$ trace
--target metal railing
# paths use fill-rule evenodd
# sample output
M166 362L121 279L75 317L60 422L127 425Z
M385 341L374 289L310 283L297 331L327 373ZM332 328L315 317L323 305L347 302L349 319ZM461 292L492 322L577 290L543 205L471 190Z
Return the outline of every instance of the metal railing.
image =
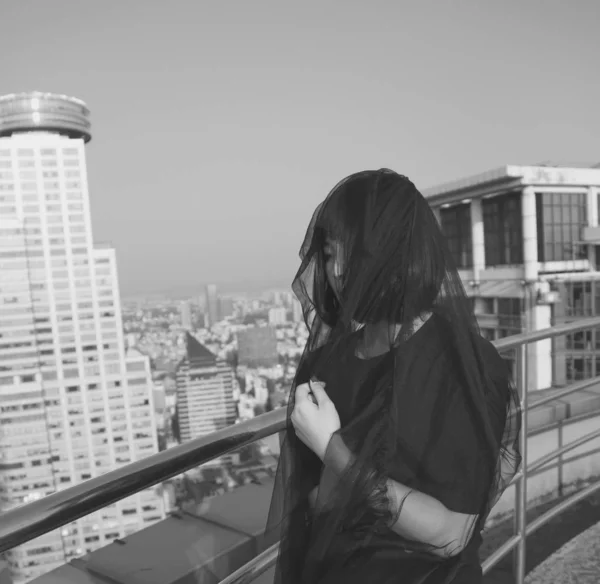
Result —
M140 491L158 484L227 453L284 430L286 426L286 408L282 407L248 421L233 425L201 438L193 440L55 493L2 514L0 525L0 554ZM527 387L528 344L600 326L600 316L534 332L515 335L493 343L500 352L517 349L518 384L523 412L523 422L521 434L522 469L511 483L517 490L515 510L515 534L483 562L483 572L487 573L511 552L515 551L515 583L523 584L525 575L526 537L580 501L600 490L600 481L592 484L563 501L528 525L526 521L527 493L527 477L544 470L544 466L572 450L600 436L600 430L592 432L544 456L527 468L527 413L554 400L580 391L598 382L600 378L578 382L529 406ZM279 546L277 542L223 580L221 584L247 584L272 567L276 560Z

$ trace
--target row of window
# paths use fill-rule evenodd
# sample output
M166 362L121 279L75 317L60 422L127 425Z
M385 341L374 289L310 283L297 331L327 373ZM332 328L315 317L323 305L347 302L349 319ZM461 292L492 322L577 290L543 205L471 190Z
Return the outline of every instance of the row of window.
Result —
M83 195L81 191L69 191L71 192L60 193L62 192L45 193L44 198L45 202L59 202L63 200L70 201L78 201L83 199ZM36 193L27 193L21 195L21 201L24 203L41 203L40 198L42 197ZM12 194L2 194L0 197L0 203L3 203L16 205L16 195ZM8 189L0 189L0 191Z
M34 157L38 151L33 148L16 148L16 155L19 157ZM42 156L56 156L59 151L54 148L40 148L39 153ZM79 149L74 147L64 147L61 151L64 156L71 156L79 154ZM8 149L0 149L0 157L10 157L12 154L12 150Z
M587 195L583 193L536 193L538 252L538 261L542 262L575 260L587 257L587 248L581 241L581 230L587 223ZM521 192L481 200L484 228L485 263L489 266L522 264L523 260L523 248ZM472 266L472 237L470 204L461 204L440 209L440 224L458 268L468 268Z
M565 356L565 375L566 381L576 381L594 378L592 377L600 376L600 356L592 355Z

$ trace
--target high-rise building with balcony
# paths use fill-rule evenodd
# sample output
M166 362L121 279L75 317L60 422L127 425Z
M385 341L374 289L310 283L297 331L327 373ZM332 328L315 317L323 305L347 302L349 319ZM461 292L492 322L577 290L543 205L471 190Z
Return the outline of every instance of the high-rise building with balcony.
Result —
M0 511L43 497L158 451L149 360L141 354L125 351L115 253L112 248L93 245L84 144L91 140L89 114L84 102L65 96L35 92L0 96ZM165 517L162 499L154 490L147 490L16 548L7 554L15 582L23 582Z
M206 435L234 424L237 416L236 406L233 397L233 392L235 380L232 368L222 361L190 334L186 332L186 354L178 366L176 378L177 388L177 415L179 430L179 440L183 442ZM212 465L219 465L232 459L231 455L225 455L211 462Z
M600 315L600 227L598 221L600 190L600 167L546 164L535 166L509 166L425 190L424 194L437 215L474 306L483 334L492 340L527 331L533 331L594 315ZM529 388L540 389L600 375L600 329L549 339L529 345Z

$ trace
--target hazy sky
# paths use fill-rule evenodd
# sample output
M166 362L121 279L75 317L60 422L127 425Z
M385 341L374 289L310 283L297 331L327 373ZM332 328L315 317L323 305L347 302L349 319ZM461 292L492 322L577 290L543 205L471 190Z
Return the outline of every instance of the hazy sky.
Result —
M600 162L600 2L596 0L510 0L268 1L141 0L84 2L73 0L4 0L0 9L0 94L34 90L64 93L84 99L92 112L92 137L87 153L95 241L109 241L116 247L122 293L190 289L207 282L289 283L298 267L298 250L313 209L340 178L357 170L387 166L409 176L421 188L508 164L531 164L546 160Z

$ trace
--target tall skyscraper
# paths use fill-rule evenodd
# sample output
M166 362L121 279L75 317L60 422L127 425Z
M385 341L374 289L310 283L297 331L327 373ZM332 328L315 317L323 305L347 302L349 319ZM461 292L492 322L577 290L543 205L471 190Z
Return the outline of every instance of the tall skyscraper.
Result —
M191 330L193 324L192 320L192 316L191 303L188 301L183 301L180 306L181 326L186 330Z
M184 442L213 432L231 425L235 422L237 412L233 396L233 390L235 381L233 370L191 335L186 332L186 355L177 368L177 408L180 440ZM231 459L231 455L226 455L215 460L211 464L220 464Z
M219 306L219 299L216 285L211 284L206 286L206 314L208 317L208 323L204 323L209 327L212 327L221 320Z
M93 246L84 144L91 140L89 112L84 103L71 97L34 92L0 97L0 402L0 489L0 512L47 495L158 451L149 361L146 356L125 351L115 253L113 248ZM165 517L162 500L154 490L147 490L12 550L7 555L15 582L23 582Z

